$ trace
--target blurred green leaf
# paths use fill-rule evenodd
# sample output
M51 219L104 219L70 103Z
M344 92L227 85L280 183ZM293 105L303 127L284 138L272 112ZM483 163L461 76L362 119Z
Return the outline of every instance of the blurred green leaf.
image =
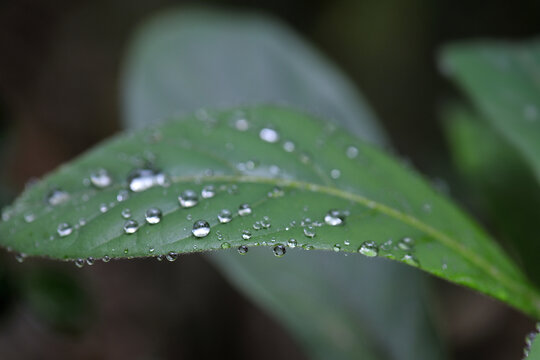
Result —
M540 181L540 41L534 40L518 43L493 42L487 41L451 45L444 49L441 58L443 68L453 80L457 82L478 108L484 117L502 137L521 153L532 168L538 181Z
M536 283L540 283L540 265L538 258L540 247L537 237L538 232L536 222L540 217L540 195L534 174L521 155L498 134L469 109L463 106L456 105L445 108L444 114L446 129L454 161L470 187L469 198L491 221L492 225L500 234L502 239L523 262L529 275Z

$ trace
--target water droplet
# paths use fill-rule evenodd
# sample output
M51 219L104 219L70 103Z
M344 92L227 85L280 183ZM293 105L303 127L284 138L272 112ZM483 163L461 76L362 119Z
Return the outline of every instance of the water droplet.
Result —
M220 223L227 223L231 221L232 219L232 212L227 209L222 209L219 213L217 217Z
M24 219L26 223L31 223L36 219L35 214L31 213L29 213L24 215Z
M192 231L193 235L198 238L202 238L207 236L210 232L210 226L208 222L204 220L199 220L194 223Z
M260 221L256 221L253 225L254 226L252 226L254 230L261 230L262 228L261 222Z
M65 202L69 200L69 194L66 192L59 189L53 189L48 193L47 198L48 205L55 206Z
M269 168L269 171L271 175L277 175L279 174L281 170L280 170L279 166L275 165L271 165Z
M216 193L215 188L213 185L208 185L203 188L201 192L201 197L205 199L208 199L214 197Z
M60 237L64 237L68 236L73 232L73 228L70 224L66 223L62 223L58 225L57 229L57 233L58 233Z
M414 243L413 239L408 237L404 237L397 243L398 248L404 251L410 251L414 245Z
M336 252L342 251L341 250L341 245L339 244L335 244L333 247L333 251Z
M286 254L286 247L280 243L273 248L273 252L276 257L281 257Z
M275 143L280 140L278 139L280 138L279 134L275 129L269 128L263 128L262 130L261 128L259 135L260 139L266 142L271 143Z
M178 253L174 252L170 251L172 252L170 252L166 255L166 259L171 262L174 262L178 257Z
M80 218L78 222L80 227L82 227L86 225L87 223L86 219L84 218Z
M137 221L133 220L127 220L124 225L123 229L125 234L133 234L137 232L139 228L139 225Z
M163 255L158 255L157 257L156 255L156 260L161 262L162 261L164 260L165 256Z
M242 255L245 255L248 251L248 247L246 245L242 245L238 247L238 253Z
M251 214L252 212L252 210L249 204L241 204L239 207L238 214L241 216L246 216Z
M108 204L103 203L101 204L100 205L99 209L101 213L106 213L109 209L107 205Z
M157 185L166 186L168 182L164 174L155 170L146 168L144 169L138 169L134 170L129 174L127 179L128 185L130 190L134 192L141 192L146 190Z
M223 249L227 249L230 248L231 245L227 242L225 242L221 244L221 248Z
M90 266L92 266L95 262L94 258L92 257L88 257L86 260L86 264Z
M192 190L184 190L178 198L178 200L180 204L183 208L190 208L196 206L198 203L198 197L196 192Z
M346 153L347 157L351 159L356 158L358 154L358 150L357 148L353 146L349 146L346 151Z
M236 129L240 131L244 131L248 130L249 126L249 122L244 118L240 118L235 121L235 125Z
M303 229L303 231L305 236L309 238L312 238L316 236L316 232L314 227L312 226L308 226Z
M346 239L344 242L344 245L349 246L350 244L350 240Z
M129 192L127 190L123 189L118 192L117 197L116 197L118 202L122 202L128 200L129 198Z
M22 253L16 253L15 256L16 261L20 263L22 263L25 259L27 256L26 254Z
M160 209L155 207L152 207L147 210L145 214L145 219L147 223L152 225L160 223L162 217L162 213Z
M124 219L127 219L131 217L131 210L128 208L126 208L122 210L121 215Z
M104 255L101 260L105 263L108 263L110 261L110 257L108 255Z
M287 245L291 248L295 248L297 245L297 241L295 239L291 238L290 240L289 238Z
M360 247L357 251L363 255L370 257L374 257L378 255L378 247L375 242L371 241L365 241Z
M400 259L404 262L410 265L417 266L419 266L419 263L417 259L411 254L406 254Z
M330 173L330 175L332 178L333 179L338 179L341 175L341 171L338 169L332 169Z
M283 144L283 149L287 152L293 152L295 149L295 144L291 141L285 141Z
M112 184L112 178L106 169L100 169L95 172L93 172L90 176L90 180L92 185L97 188L100 189L106 188Z
M334 209L330 209L324 218L325 223L331 226L335 226L342 225L344 222L346 217L344 212Z
M271 198L276 198L284 196L284 192L282 188L278 186L275 186L272 190L268 192L267 196Z
M74 263L78 268L82 268L85 264L85 259L79 258L77 259L76 259Z
M252 235L248 230L244 230L242 233L242 237L244 240L248 240L250 239Z

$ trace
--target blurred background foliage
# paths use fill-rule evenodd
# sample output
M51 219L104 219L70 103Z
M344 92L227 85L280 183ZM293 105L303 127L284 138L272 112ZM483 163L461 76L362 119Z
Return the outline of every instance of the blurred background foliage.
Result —
M516 182L531 186L530 174L510 152L503 152L505 162L479 161L478 153L490 154L497 135L478 144L471 140L476 132L490 133L468 118L478 116L468 110L469 103L453 110L440 105L462 96L437 70L436 54L440 46L451 41L482 37L520 39L540 33L540 3L534 0L469 2L414 0L362 0L312 1L229 0L203 2L232 10L253 10L270 14L289 25L342 69L361 91L384 127L396 152L449 191L500 239L539 234L528 223L534 212L521 217L516 214L527 195ZM301 359L307 356L283 326L228 284L224 277L201 256L186 256L171 265L150 260L120 261L78 270L72 265L33 260L18 264L10 253L0 253L0 359L117 358L218 358ZM136 26L156 12L175 6L200 5L202 1L139 0L85 1L4 1L0 3L0 154L2 162L0 201L7 202L33 177L41 175L122 128L120 76L125 53ZM475 293L434 279L430 307L451 359L519 359L525 334L534 327L533 322L515 311ZM503 164L514 167L513 174L524 174L492 183L493 174L504 174ZM509 196L501 194L509 188L517 190ZM458 117L451 125L440 120Z

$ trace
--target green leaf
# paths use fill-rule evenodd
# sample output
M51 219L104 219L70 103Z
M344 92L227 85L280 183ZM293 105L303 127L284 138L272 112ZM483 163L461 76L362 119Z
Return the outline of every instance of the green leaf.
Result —
M454 161L469 186L467 196L470 202L490 220L490 224L500 234L500 238L524 264L528 274L536 283L540 283L540 265L537 254L540 250L540 245L537 240L537 231L536 221L540 216L540 194L534 174L521 155L492 129L478 116L464 106L454 105L446 108L444 112L445 124Z
M383 144L387 142L385 134L376 121L371 111L352 83L332 64L290 30L275 19L252 13L230 12L213 10L181 9L176 11L169 10L150 19L136 33L127 55L122 82L123 91L124 119L130 129L143 127L177 113L191 113L202 107L233 106L250 104L271 103L290 104L309 111L348 128L352 133L372 143Z
M2 217L9 220L0 224L0 244L30 255L46 255L58 259L139 257L253 246L268 245L278 254L282 253L291 238L299 248L373 254L376 246L379 256L401 261L457 283L477 289L535 316L540 314L540 297L517 268L481 229L411 171L343 131L309 116L288 109L263 106L212 112L203 112L168 123L156 129L132 133L109 141L71 163L64 166L24 193ZM157 176L148 184L162 181L165 185L130 194L129 199L118 203L127 187L137 189L130 173L142 166L161 169L167 179ZM44 206L48 193L56 186L70 194L69 200L55 206ZM157 207L165 214L158 225L145 224L145 212L151 207ZM211 227L209 235L201 238L192 235L199 220L207 221ZM234 219L228 223L218 222L218 214L223 208L234 212ZM188 189L201 194L195 207L184 194ZM217 195L206 199L202 195L204 187L212 185ZM110 185L99 189L83 185L93 172L95 185ZM135 233L126 233L126 224L137 220L139 227ZM130 209L133 218L126 221L122 217L123 209ZM251 232L249 239L243 239L243 231ZM83 218L85 225L74 228ZM179 205L178 196L182 197L184 206Z
M525 355L524 359L531 360L540 360L540 344L538 334L540 331L540 324L537 323L536 330L528 334L526 338L526 346L524 350L524 355Z
M540 181L540 42L536 39L522 43L480 42L465 44L457 44L445 48L441 58L443 67L449 74L471 98L486 120L490 122L497 132L522 154L533 170L538 181Z

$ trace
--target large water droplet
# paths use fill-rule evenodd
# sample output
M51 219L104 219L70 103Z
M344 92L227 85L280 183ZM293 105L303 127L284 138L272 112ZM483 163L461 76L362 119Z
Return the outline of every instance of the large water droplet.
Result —
M66 192L62 190L58 189L53 189L48 193L47 197L47 201L49 205L55 206L65 202L69 200L69 194Z
M139 225L137 221L133 220L129 220L125 222L123 229L125 234L133 234L137 232L139 228Z
M198 203L198 196L196 192L192 190L184 190L178 198L178 200L180 204L183 208L190 208L196 206Z
M141 192L158 185L164 186L168 182L164 174L155 170L146 168L144 169L138 169L134 170L129 174L127 179L128 185L130 190L134 192Z
M269 128L263 128L262 130L261 128L259 135L260 139L269 143L275 143L280 140L278 139L280 138L279 134L275 129Z
M70 224L66 223L62 223L58 225L57 229L57 233L58 233L60 237L65 237L69 235L73 232L73 228Z
M227 209L222 209L217 216L220 223L227 223L231 221L232 219L232 212Z
M105 188L111 185L112 183L112 178L106 169L100 169L95 172L91 173L90 178L91 184L95 187L99 189Z
M194 223L192 231L193 235L198 238L202 238L207 236L210 232L210 226L208 222L204 220L199 220Z
M201 197L205 199L208 199L214 197L216 193L215 187L212 185L208 185L204 187L203 188L201 192Z
M160 209L155 207L152 207L147 210L145 214L145 219L147 223L152 225L160 223L162 217L162 213Z
M367 241L363 243L362 244L358 250L358 252L366 256L370 257L374 257L378 255L378 247L375 242L371 241Z
M238 247L238 253L242 255L245 255L248 251L248 247L246 245L242 245Z
M344 212L334 209L330 209L324 218L325 223L331 226L336 226L340 225L344 223L346 217Z
M273 248L273 252L276 257L281 257L286 254L286 247L280 243Z
M249 204L241 204L239 207L238 214L241 216L246 216L251 214L252 212L252 210Z

